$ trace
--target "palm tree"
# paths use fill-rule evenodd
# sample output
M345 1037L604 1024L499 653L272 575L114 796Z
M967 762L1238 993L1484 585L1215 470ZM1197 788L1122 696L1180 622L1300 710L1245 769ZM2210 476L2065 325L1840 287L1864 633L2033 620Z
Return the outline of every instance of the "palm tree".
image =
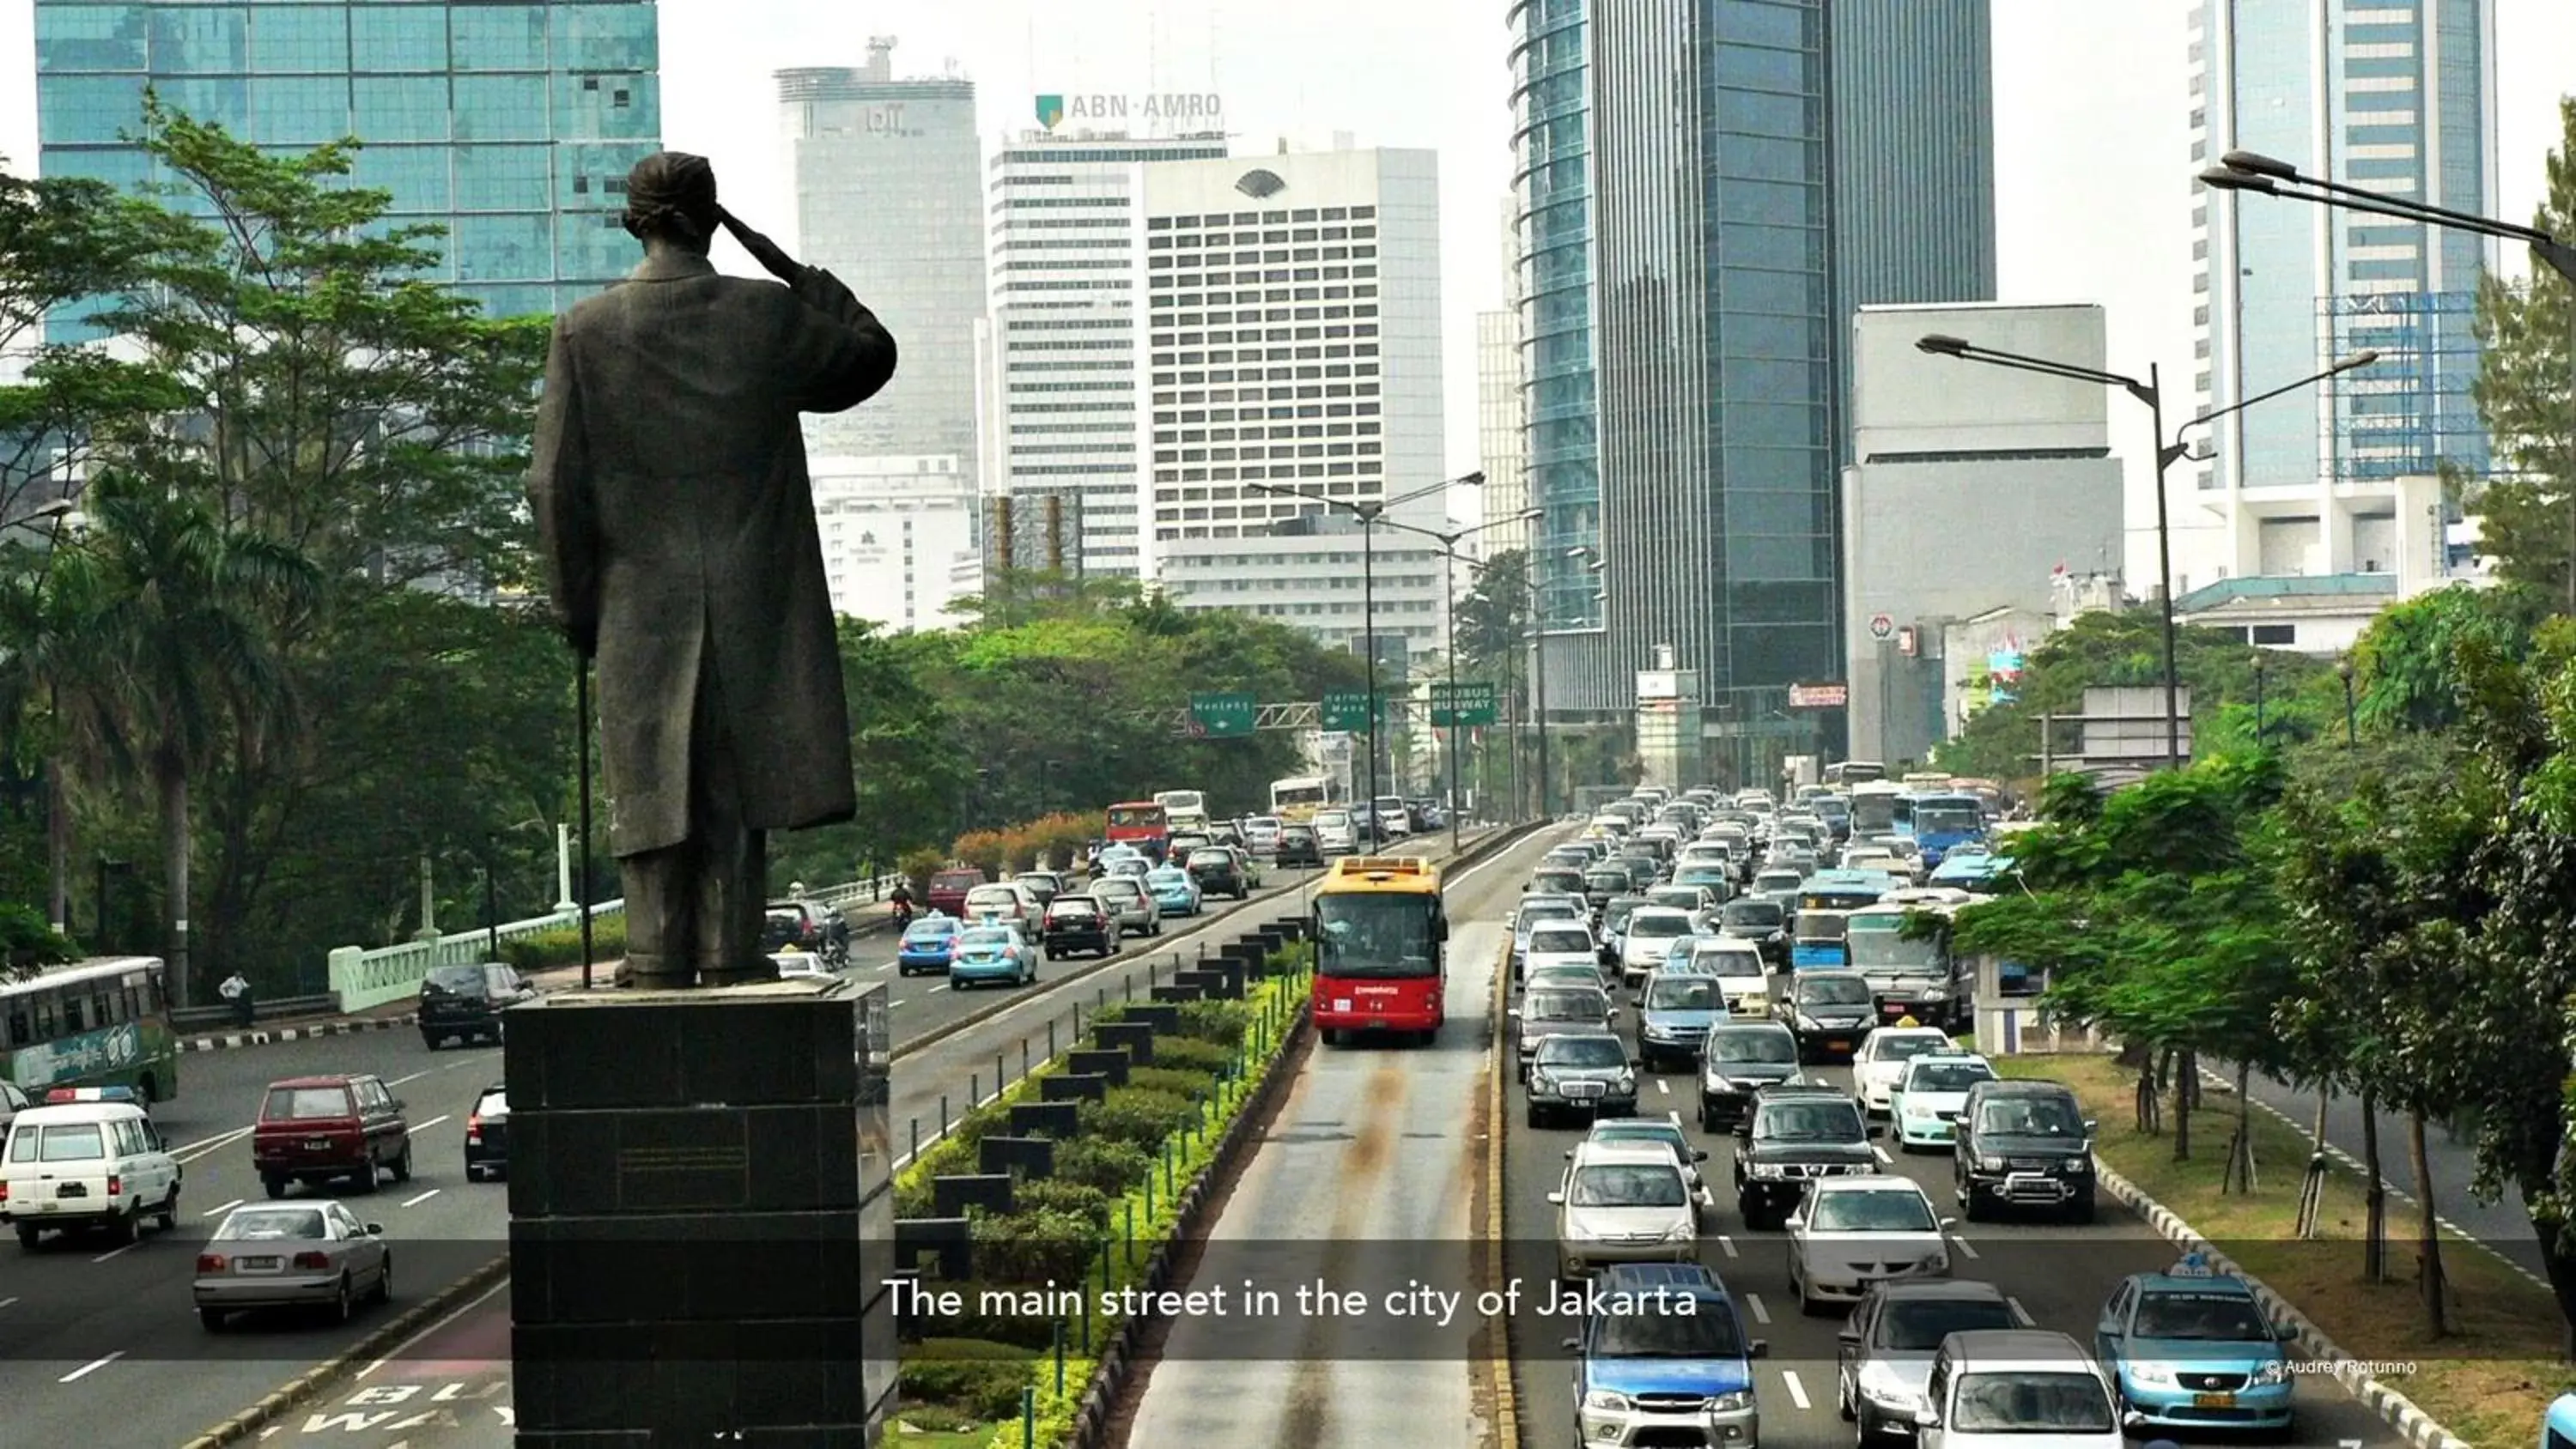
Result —
M91 529L54 567L67 600L63 647L85 676L86 721L111 774L149 789L161 830L168 924L168 979L175 1004L191 1003L188 918L192 842L191 786L229 742L247 753L293 722L288 676L273 642L276 632L317 603L323 580L312 562L292 547L227 522L192 497L120 473L95 480L86 503Z

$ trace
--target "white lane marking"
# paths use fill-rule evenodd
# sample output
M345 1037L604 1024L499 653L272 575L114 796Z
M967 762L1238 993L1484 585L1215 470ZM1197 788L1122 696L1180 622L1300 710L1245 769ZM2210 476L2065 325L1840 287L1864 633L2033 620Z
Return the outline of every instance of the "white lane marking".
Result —
M1720 1235L1717 1240L1721 1248L1727 1257L1731 1259L1739 1256L1737 1248L1731 1237L1726 1235Z
M417 1134L451 1119L452 1114L443 1114L414 1125L409 1129L412 1133Z
M175 1160L183 1164L196 1160L224 1147L250 1136L254 1130L254 1126L247 1126L171 1150L171 1154Z
M384 1084L389 1087L398 1087L426 1076L434 1069L425 1069L406 1076L388 1081Z
M5 1309L19 1301L19 1298L15 1296L4 1298L0 1298L0 1309Z
M1759 1294L1749 1293L1744 1296L1746 1304L1758 1324L1769 1325L1772 1320Z
M408 1208L416 1206L438 1195L443 1189L432 1188L420 1194L401 1203L401 1207Z
M1954 1235L1952 1241L1962 1254L1972 1261L1979 1259L1981 1255L1977 1251L1964 1237L1959 1237Z
M109 1354L62 1376L57 1382L66 1384L75 1382L123 1357L126 1352L121 1350Z
M213 1218L221 1216L242 1205L244 1199L235 1199L223 1204L204 1211L202 1217Z
M1782 1377L1786 1389L1793 1402L1800 1411L1808 1411L1812 1406L1801 1381L1796 1371L1783 1370Z
M1883 1146L1876 1143L1871 1143L1871 1150L1878 1162L1883 1165L1893 1165L1893 1159Z
M1670 1088L1669 1083L1659 1078L1657 1081L1657 1085L1659 1092L1665 1095L1670 1095Z
M900 1007L906 1004L902 998L894 999L889 1002L889 1009Z
M2005 1300L2008 1307L2020 1325L2026 1328L2035 1326L2034 1320L2017 1298L2007 1296Z
M94 1256L91 1260L94 1264L107 1261L131 1251L141 1244L139 1240Z
M950 990L949 984L945 982L941 982L930 987L929 989L934 992Z
M1672 1124L1679 1128L1682 1124L1680 1113L1676 1110L1668 1112L1668 1117Z
M385 1356L366 1365L353 1377L362 1379L405 1354L415 1346L462 1318L474 1312L496 1295L506 1290L509 1284L506 1278L469 1302L459 1307L393 1349Z

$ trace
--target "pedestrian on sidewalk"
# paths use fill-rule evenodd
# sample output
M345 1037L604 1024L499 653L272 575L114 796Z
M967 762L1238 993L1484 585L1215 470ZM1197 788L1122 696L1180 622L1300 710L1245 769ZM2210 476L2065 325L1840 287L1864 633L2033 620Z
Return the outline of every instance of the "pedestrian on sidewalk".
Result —
M219 995L232 1009L236 1024L244 1029L249 1027L254 1023L255 1005L252 990L247 980L237 970L219 985Z

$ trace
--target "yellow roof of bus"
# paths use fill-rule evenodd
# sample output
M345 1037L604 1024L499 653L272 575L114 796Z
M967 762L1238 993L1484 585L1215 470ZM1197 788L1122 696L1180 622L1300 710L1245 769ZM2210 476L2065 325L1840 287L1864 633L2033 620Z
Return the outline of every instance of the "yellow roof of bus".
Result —
M1350 856L1338 858L1317 890L1324 892L1374 892L1437 893L1440 888L1440 872L1429 860L1417 857L1384 857Z

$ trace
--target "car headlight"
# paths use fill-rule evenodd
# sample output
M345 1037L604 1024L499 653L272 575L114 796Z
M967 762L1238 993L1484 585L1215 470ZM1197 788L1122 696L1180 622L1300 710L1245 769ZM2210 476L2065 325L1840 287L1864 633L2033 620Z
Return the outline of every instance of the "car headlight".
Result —
M1823 1029L1815 1019L1803 1012L1798 1012L1795 1016L1795 1023L1798 1029L1805 1031L1819 1031Z
M1903 1103L1901 1115L1908 1119L1917 1120L1930 1119L1936 1115L1933 1109L1913 1099L1908 1099Z
M1529 1083L1530 1089L1534 1091L1553 1091L1557 1084L1552 1075L1542 1070L1534 1068Z
M1665 1242L1681 1242L1693 1240L1697 1235L1695 1227L1686 1222L1676 1224L1665 1232L1664 1238Z
M1922 994L1924 1000L1936 1002L1947 999L1950 993L1946 987L1935 986L1927 989Z
M1753 1398L1750 1391L1733 1391L1712 1396L1708 1403L1710 1411L1721 1414L1743 1412L1753 1408Z
M2278 1385L2289 1381L2291 1374L2289 1362L2285 1359L2275 1359L2256 1366L2250 1380L2251 1385L2261 1387Z
M1786 1168L1783 1164L1763 1163L1755 1163L1748 1166L1748 1176L1759 1179L1778 1179L1786 1176Z
M1947 1274L1950 1266L1949 1256L1945 1249L1927 1255L1920 1260L1918 1266L1924 1272L1935 1275Z
M2128 1377L2136 1384L2154 1387L2171 1387L2175 1381L2173 1369L2168 1365L2156 1363L2130 1363L2126 1368Z
M1631 1412L1633 1403L1627 1395L1603 1390L1586 1391L1583 1400L1583 1409L1593 1412L1617 1414Z
M1636 1080L1633 1073L1623 1071L1618 1079L1617 1085L1619 1090L1624 1093L1634 1092L1636 1085Z
M2006 1159L2000 1156L1988 1155L1979 1155L1976 1159L1977 1168L1982 1171L1999 1172L2006 1170Z

